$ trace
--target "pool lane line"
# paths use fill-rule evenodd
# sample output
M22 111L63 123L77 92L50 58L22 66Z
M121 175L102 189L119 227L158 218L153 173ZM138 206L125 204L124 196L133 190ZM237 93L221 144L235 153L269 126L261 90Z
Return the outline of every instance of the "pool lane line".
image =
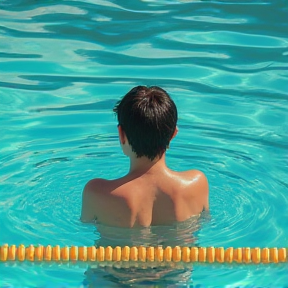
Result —
M195 262L210 263L252 263L256 264L263 263L279 263L287 262L287 248L253 248L247 247L239 248L207 247L183 247L177 246L173 247L169 246L165 247L159 246L153 247L135 246L131 247L127 246L121 247L117 245L114 249L110 246L104 247L100 246L98 247L92 246L88 247L84 246L79 247L75 246L68 247L68 246L61 247L58 245L52 247L51 245L44 246L40 245L36 246L32 245L25 247L22 243L18 246L5 244L0 248L0 261L5 262L9 261L52 262L100 262L104 264L109 262L150 263L191 263Z

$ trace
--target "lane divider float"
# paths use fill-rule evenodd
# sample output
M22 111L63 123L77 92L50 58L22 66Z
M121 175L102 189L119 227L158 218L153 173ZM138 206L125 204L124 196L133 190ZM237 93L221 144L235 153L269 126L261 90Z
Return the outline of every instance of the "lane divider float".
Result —
M248 247L240 248L229 248L225 249L222 247L183 247L177 246L173 247L169 246L165 247L160 246L154 247L135 246L131 247L127 246L121 247L117 245L114 249L110 246L104 247L101 246L97 247L93 246L89 247L68 246L62 247L58 245L52 247L51 245L44 246L40 245L36 246L32 245L26 247L22 244L18 246L5 244L0 248L0 261L5 262L12 261L49 262L70 262L74 263L79 262L100 262L103 264L111 262L148 263L191 263L196 262L217 263L252 263L256 264L263 263L276 263L287 262L287 248L252 248Z

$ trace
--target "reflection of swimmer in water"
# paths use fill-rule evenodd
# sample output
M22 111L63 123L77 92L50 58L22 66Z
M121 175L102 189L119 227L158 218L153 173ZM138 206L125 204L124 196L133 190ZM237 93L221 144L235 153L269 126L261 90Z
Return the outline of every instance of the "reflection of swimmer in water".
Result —
M96 267L91 266L86 273L86 283L90 283L88 287L128 287L133 284L133 287L139 287L136 285L146 285L143 287L171 287L177 283L177 287L182 284L188 287L186 284L190 282L192 274L192 268L191 264L186 265L182 262L178 263L172 262L168 263L148 262L114 262L104 267L96 264ZM162 246L163 248L166 246L195 246L195 242L194 233L198 230L201 223L206 220L205 213L202 213L199 219L199 215L193 216L187 220L182 222L177 222L167 225L131 228L114 227L105 225L96 221L97 231L101 234L101 238L94 244L97 246L110 246L114 247L119 246L137 246L135 247L144 246ZM111 282L117 286L112 286ZM99 283L101 280L101 286Z
M184 268L182 269L175 269L172 267L149 267L144 269L132 267L130 268L125 268L107 267L102 270L90 268L86 272L86 278L84 284L86 284L88 288L105 287L145 287L149 288L168 287L191 287L186 285L191 277L191 269Z
M165 154L170 142L176 135L178 131L176 126L177 120L177 109L173 101L165 91L158 87L151 87L137 86L127 93L114 109L118 118L118 130L120 143L123 151L130 159L130 169L128 174L118 179L112 180L106 180L97 178L89 181L86 185L83 192L82 213L81 218L82 222L93 222L96 218L98 223L114 227L139 228L168 225L177 222L185 221L195 215L199 215L204 210L209 210L208 197L208 180L202 172L195 170L176 172L169 169L165 162Z

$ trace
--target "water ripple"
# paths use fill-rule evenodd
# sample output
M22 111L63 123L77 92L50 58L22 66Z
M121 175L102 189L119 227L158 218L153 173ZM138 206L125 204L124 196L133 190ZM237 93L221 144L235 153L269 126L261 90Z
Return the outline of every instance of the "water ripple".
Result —
M288 239L286 226L288 220L287 175L287 137L288 133L287 70L288 43L287 32L287 2L280 0L234 2L230 1L124 1L51 1L47 2L24 0L2 0L1 4L0 49L1 157L0 161L1 209L0 213L1 243L29 244L92 245L101 236L94 226L82 225L79 220L82 188L89 179L97 177L114 178L127 173L127 158L122 155L117 134L117 122L112 112L115 102L132 87L140 84L162 86L171 94L179 109L179 132L167 153L168 166L177 170L194 168L204 171L209 178L211 215L210 220L201 222L201 229L194 233L195 245L210 246L239 247L243 246L276 247L286 246ZM284 286L287 266L259 266L216 266L195 265L192 277L194 285L233 285ZM74 287L81 285L86 267L70 267L62 265L34 265L18 264L0 265L1 276L0 286L15 285L35 286L37 277L44 280L37 286L66 282Z

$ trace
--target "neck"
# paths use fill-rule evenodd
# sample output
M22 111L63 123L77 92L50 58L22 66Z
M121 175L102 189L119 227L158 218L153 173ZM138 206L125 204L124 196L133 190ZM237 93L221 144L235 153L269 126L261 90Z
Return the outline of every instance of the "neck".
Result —
M148 171L151 171L157 169L165 168L166 167L165 156L165 152L160 159L159 157L158 157L151 161L151 160L146 157L142 157L138 158L135 156L137 155L130 157L130 167L129 174L142 174Z

